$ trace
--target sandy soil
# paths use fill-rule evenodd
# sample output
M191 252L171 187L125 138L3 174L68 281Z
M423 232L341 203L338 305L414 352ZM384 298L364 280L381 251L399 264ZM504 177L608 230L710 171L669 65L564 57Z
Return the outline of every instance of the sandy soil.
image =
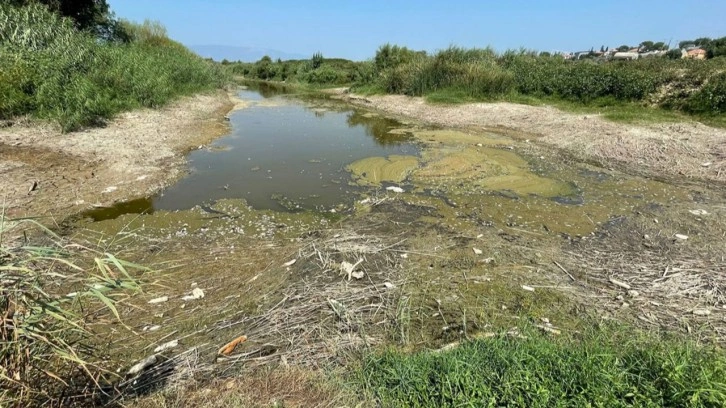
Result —
M224 115L232 109L235 102L223 90L212 93L186 98L160 110L140 110L121 114L105 127L64 134L51 125L18 125L0 130L0 203L10 217L27 216L51 216L59 218L95 206L106 206L118 201L151 195L184 174L185 168L184 155L190 150L205 144L229 130Z
M516 137L535 140L564 150L582 160L594 160L608 166L612 163L619 163L640 174L694 178L709 181L726 181L726 129L711 128L698 122L639 125L616 123L591 114L587 115L564 112L552 107L532 106L507 103L475 103L459 105L434 105L426 103L423 98L397 95L373 96L359 96L338 90L338 97L357 105L434 125L459 128L473 128L503 132Z

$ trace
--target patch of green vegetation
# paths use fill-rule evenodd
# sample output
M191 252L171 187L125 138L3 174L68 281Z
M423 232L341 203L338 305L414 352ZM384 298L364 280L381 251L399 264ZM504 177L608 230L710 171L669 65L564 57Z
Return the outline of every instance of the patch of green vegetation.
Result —
M573 338L553 339L534 330L524 330L525 336L504 334L467 342L448 351L407 354L395 349L365 357L354 381L355 386L364 389L367 396L383 406L437 407L469 406L560 407L596 406L601 407L720 407L726 405L726 355L719 349L696 345L684 340L655 338L623 328L604 328Z
M491 49L467 49L453 46L433 54L388 44L378 49L372 61L358 62L323 58L318 53L310 60L281 61L273 62L268 58L252 64L229 64L233 73L250 78L278 80L326 86L351 85L355 92L363 94L386 93L424 96L430 103L453 104L481 101L507 101L532 104L550 104L569 110L602 113L604 117L615 121L648 123L699 120L715 125L723 124L726 107L726 59L721 57L702 61L671 59L663 57L646 58L634 61L596 60L566 60L560 56L524 50L510 51L500 54Z
M476 98L471 96L463 90L446 88L448 89L438 90L430 93L425 96L427 102L435 104L453 105L474 102L484 101L487 98Z
M148 22L138 24L122 21L116 25L123 35L116 39L100 37L87 31L79 31L71 20L54 13L42 5L34 3L24 7L0 6L0 119L9 119L21 115L28 115L57 122L67 132L81 127L99 125L119 112L142 107L158 107L177 97L220 87L228 80L225 72L214 64L204 60L166 36L166 29L158 23Z
M71 391L78 402L91 396L76 395L85 385L90 393L99 385L119 378L108 370L108 359L102 346L96 343L90 322L99 323L99 311L106 309L120 322L120 313L117 308L128 293L139 289L138 281L131 275L146 268L121 260L110 254L68 242L31 219L7 220L0 212L0 324L0 406L23 406L64 405L60 399ZM3 238L9 234L16 234L15 228L27 228L23 232L33 233L33 227L41 230L42 236L33 239L36 244L6 242Z

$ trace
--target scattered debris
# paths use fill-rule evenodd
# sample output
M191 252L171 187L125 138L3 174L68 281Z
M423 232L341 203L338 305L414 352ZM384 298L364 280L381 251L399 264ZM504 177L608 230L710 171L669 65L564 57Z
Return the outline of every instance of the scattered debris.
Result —
M298 259L293 259L283 264L284 267L289 267L295 264L297 260Z
M154 365L157 361L157 356L154 354L140 361L131 367L127 372L127 376L133 376L141 372L148 367Z
M363 259L359 259L355 264L351 264L347 261L343 261L340 265L341 271L343 274L347 275L348 280L351 280L353 276L353 273L355 269L359 264L363 262Z
M628 284L624 282L617 280L613 278L609 278L609 282L624 289L629 290L631 289L631 286Z
M700 316L707 316L711 314L711 311L707 309L694 309L692 313L695 315Z
M106 188L102 191L102 194L109 193L116 191L119 188L115 186L110 186Z
M153 325L149 326L146 326L141 330L146 332L146 331L150 332L155 331L161 328L161 326L159 325Z
M395 285L393 283L389 282L385 282L382 284L386 287L384 288L390 289L394 289L395 287Z
M385 188L387 191L391 191L397 193L403 193L405 190L399 187L395 186L390 186Z
M712 162L705 162L700 164L702 165L700 166L704 167L708 167L712 165Z
M477 248L472 248L474 253L477 255L481 255L483 252L483 251Z
M362 279L365 275L365 273L361 271L356 271L358 272L352 272L352 277L358 280Z
M247 336L243 335L236 338L218 350L218 354L222 355L227 356L233 353L236 347L247 340Z
M155 298L148 301L147 303L150 304L156 304L166 302L170 299L169 298L168 296L164 296L156 298Z
M534 326L545 332L556 335L560 335L561 333L561 331L552 327L545 325L536 325Z
M709 213L705 210L701 209L698 209L694 210L689 210L690 213L694 215L709 215Z
M155 348L154 351L155 353L159 353L164 351L170 349L177 347L179 344L178 340L175 340L168 342L161 345Z
M675 238L681 240L687 240L689 237L687 235L681 234L675 234Z
M524 285L522 285L522 289L527 291L534 292L535 290L535 288L530 286Z
M38 183L37 181L33 181L28 191L28 195L29 194L37 189L38 185Z
M182 300L188 301L189 300L195 300L199 299L204 298L205 295L202 289L198 288L193 289L193 290L191 295L187 295L182 297Z

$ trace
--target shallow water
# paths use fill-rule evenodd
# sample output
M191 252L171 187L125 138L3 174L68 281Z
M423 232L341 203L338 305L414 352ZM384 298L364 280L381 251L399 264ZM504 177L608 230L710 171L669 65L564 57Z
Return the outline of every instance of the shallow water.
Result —
M331 208L351 200L356 187L350 185L350 175L345 169L346 165L363 157L395 155L418 155L419 148L402 135L388 134L389 130L400 127L400 123L327 102L304 102L286 95L263 96L259 91L241 90L238 96L250 105L229 115L233 132L205 148L190 153L188 157L191 174L152 199L154 210L179 210L210 203L223 198L244 198L253 208L280 210Z

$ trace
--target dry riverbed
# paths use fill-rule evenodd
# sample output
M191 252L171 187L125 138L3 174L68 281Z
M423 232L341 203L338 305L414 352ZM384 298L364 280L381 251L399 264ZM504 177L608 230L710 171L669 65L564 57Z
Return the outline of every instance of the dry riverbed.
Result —
M726 338L726 264L723 259L726 200L721 186L725 133L699 125L626 126L543 108L505 104L476 104L453 107L431 106L419 99L390 96L362 98L346 96L353 103L405 119L404 127L388 132L413 138L423 147L420 155L364 158L347 166L355 182L371 189L342 213L310 211L283 213L251 209L244 200L222 200L208 207L173 212L159 211L147 215L127 214L108 221L79 223L73 231L75 240L154 268L140 276L145 289L118 304L126 328L107 318L89 324L113 351L112 368L123 374L138 360L157 354L161 362L139 379L127 375L127 393L148 392L140 386L229 376L263 367L290 367L305 380L309 373L345 365L349 358L373 347L395 344L408 349L434 348L465 339L506 331L516 337L518 326L533 325L552 335L573 335L602 320L625 321L643 328L697 334L707 341L723 343ZM70 213L95 205L149 194L182 174L184 151L205 144L227 130L223 117L233 106L242 109L245 104L221 93L187 99L165 110L128 113L105 128L65 135L23 126L0 131L0 176L12 215ZM203 384L195 396L204 399L211 391ZM638 174L668 174L666 182ZM233 381L216 387L240 392ZM256 388L249 400L265 401ZM663 148L659 156L649 155L655 145ZM38 188L28 194L28 186L37 179ZM601 136L612 131L614 143ZM150 407L165 397L145 401ZM576 157L563 158L562 149Z

